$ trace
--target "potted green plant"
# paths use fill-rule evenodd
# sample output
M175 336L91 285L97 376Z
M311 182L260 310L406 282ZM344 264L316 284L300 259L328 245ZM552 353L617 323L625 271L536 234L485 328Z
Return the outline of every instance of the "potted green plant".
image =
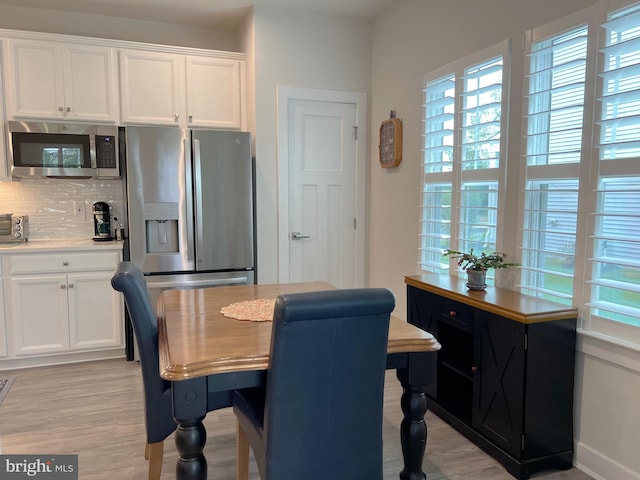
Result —
M446 249L442 256L449 256L458 260L457 265L467 272L468 279L467 288L474 290L482 290L486 289L486 271L491 268L496 269L506 268L514 266L519 266L520 264L506 261L507 254L500 252L493 252L488 254L483 252L479 255L474 254L473 248L467 253Z

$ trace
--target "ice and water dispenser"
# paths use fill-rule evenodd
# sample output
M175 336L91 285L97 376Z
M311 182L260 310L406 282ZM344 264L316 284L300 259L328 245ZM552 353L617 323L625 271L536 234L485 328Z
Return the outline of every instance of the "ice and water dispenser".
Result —
M177 203L168 203L144 203L144 214L146 234L146 253L150 254L157 253L179 253L178 221L179 213L179 208Z

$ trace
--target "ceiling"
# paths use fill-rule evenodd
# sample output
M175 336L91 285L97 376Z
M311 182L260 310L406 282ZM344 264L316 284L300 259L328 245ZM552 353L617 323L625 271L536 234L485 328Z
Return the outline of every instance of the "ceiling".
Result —
M270 5L367 18L373 18L395 0L0 0L0 4L77 12L181 24L202 27L210 27L234 29L238 27L253 5Z

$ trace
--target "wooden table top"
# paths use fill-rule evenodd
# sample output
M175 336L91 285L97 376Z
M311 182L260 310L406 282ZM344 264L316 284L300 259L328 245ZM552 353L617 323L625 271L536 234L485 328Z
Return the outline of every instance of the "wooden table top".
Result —
M259 370L268 368L272 322L254 322L237 320L225 317L220 312L221 308L233 303L249 300L276 298L279 294L332 289L331 285L320 282L270 285L254 285L204 288L200 289L165 290L158 299L158 315L160 370L161 376L167 380L176 381L220 373ZM391 317L387 353L428 352L440 350L440 344L431 334L395 317Z
M578 312L576 308L551 301L519 293L511 290L490 286L484 291L474 291L467 288L463 278L445 274L423 274L405 277L405 283L411 286L502 316L521 323L529 324L566 319L577 318Z

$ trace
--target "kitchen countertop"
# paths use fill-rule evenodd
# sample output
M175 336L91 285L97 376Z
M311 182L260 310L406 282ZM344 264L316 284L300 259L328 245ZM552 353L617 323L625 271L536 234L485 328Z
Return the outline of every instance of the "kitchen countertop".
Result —
M87 251L110 250L118 250L123 248L124 242L115 240L109 241L94 241L91 239L51 239L49 240L30 240L26 242L6 243L0 243L0 254L29 253L59 251Z

